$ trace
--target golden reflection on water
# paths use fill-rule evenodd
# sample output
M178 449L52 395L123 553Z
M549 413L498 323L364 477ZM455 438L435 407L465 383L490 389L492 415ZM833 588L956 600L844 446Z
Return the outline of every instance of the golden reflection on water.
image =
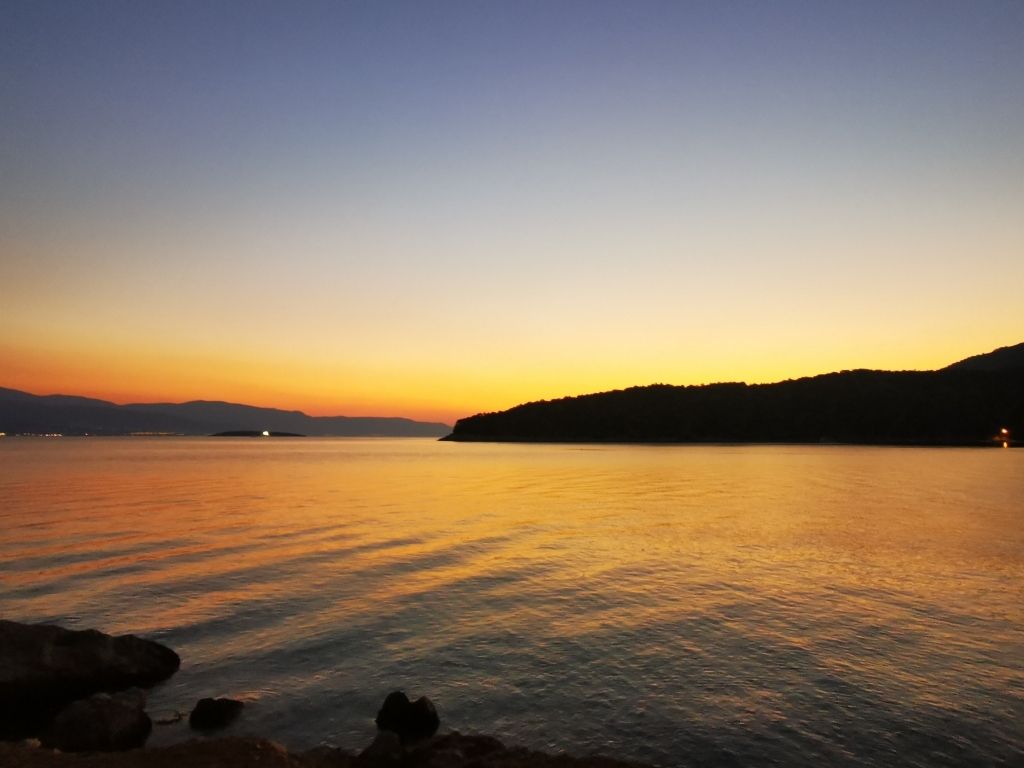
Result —
M819 741L820 758L840 760L815 717L832 701L852 708L956 712L967 698L975 708L995 707L994 722L1021 712L1024 599L1024 451L778 446L547 446L456 444L411 440L11 439L0 445L2 613L19 620L49 620L166 637L223 687L244 688L252 659L262 660L267 701L314 700L331 686L389 687L386 677L429 679L455 727L501 730L532 744L562 746L598 738L583 724L570 724L555 738L521 706L559 708L587 701L595 686L633 732L649 726L648 705L687 698L665 728L740 728L773 735L781 722ZM261 728L281 724L286 742L307 737L301 726L268 705ZM186 667L165 694L172 700L203 687ZM636 757L664 758L662 747Z

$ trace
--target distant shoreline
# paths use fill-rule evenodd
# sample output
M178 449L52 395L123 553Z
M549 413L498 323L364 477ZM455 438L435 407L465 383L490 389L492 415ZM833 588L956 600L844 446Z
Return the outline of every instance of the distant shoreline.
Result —
M136 436L207 436L227 432L279 433L272 436L299 435L351 437L440 437L453 429L447 423L418 421L398 416L310 416L302 412L219 401L192 401L180 403L136 403L120 405L112 402L73 395L41 395L0 387L0 433L63 436Z
M25 432L0 434L0 443L5 439L52 439L56 438L95 439L149 439L153 438L168 439L183 438L191 440L203 440L215 437L298 437L314 440L320 439L333 440L377 440L421 440L438 441L438 437L426 435L389 435L385 434L345 435L315 435L279 433L264 435L260 431L249 434L246 430L246 434L228 433L205 434L165 433L104 433L100 434L88 433L37 433Z
M506 436L492 437L453 434L438 438L438 442L525 444L550 445L607 445L664 447L681 446L728 447L751 446L848 447L969 448L990 449L1017 448L1024 447L1024 441L1014 440L1004 446L995 441L952 441L944 442L910 441L875 442L815 441L727 440L631 440L574 438L541 438Z

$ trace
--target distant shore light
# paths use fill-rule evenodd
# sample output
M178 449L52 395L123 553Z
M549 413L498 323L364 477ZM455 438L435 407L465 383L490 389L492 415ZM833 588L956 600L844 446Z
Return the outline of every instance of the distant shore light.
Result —
M1006 428L1001 428L1000 431L1001 434L1004 435L1004 436L1009 434L1009 430Z
M262 433L262 436L266 436L268 437L270 436L270 432L266 430L265 429Z

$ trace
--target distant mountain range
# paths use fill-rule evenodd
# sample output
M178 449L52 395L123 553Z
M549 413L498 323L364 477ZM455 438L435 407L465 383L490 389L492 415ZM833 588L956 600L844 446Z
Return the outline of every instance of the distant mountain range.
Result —
M289 411L223 402L207 401L118 405L107 401L67 395L40 396L16 390L0 388L0 431L9 434L121 435L144 433L199 435L236 431L291 433L314 436L344 436L437 437L450 432L450 426L440 423L420 422L398 417L313 417L298 411Z
M501 412L481 414L459 420L446 440L465 441L584 442L824 442L875 444L972 445L1019 445L1024 431L1024 343L962 360L938 371L889 371L853 370L769 384L722 383L698 386L654 385L525 404Z

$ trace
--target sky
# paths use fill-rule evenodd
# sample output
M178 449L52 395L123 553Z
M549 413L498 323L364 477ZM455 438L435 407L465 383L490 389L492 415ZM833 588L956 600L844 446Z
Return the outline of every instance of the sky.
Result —
M517 2L253 2L5 0L0 22L0 387L95 396L122 402L222 399L324 414L393 415L444 421L533 400L653 383L764 382L851 368L929 369L1024 339L1024 2L901 1Z

